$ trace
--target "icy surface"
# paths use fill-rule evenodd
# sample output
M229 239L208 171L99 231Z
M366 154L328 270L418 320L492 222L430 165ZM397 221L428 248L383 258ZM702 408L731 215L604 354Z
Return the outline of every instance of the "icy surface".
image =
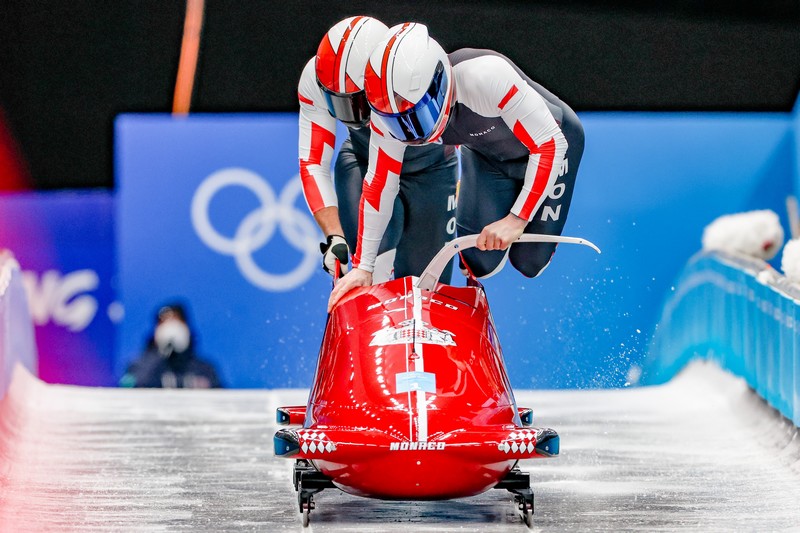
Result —
M11 391L19 405L4 404L0 446L0 531L303 531L291 481L291 462L272 457L275 407L305 403L305 391L145 391L45 386L35 381ZM524 461L521 468L531 472L536 499L535 531L773 531L800 529L800 466L796 430L770 410L739 381L709 365L695 364L667 386L610 391L517 391L517 404L534 408L536 425L555 427L562 436L562 454L558 459ZM473 498L441 502L389 502L353 497L333 489L318 494L309 531L484 532L526 531L506 491L494 490Z

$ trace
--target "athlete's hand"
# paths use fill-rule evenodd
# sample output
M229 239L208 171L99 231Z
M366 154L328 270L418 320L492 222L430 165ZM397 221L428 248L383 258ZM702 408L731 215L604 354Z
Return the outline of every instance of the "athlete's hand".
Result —
M476 246L480 250L505 250L515 241L521 236L528 223L528 221L514 215L510 214L502 219L494 222L484 227L478 237Z
M348 265L349 257L349 249L344 237L337 235L328 235L326 243L320 243L320 249L323 255L323 260L322 264L324 270L335 277L340 277L345 275L349 269ZM339 272L336 274L336 261L339 260Z
M348 273L343 277L337 281L330 296L328 304L328 314L330 312L341 297L354 288L372 285L372 273L356 268Z

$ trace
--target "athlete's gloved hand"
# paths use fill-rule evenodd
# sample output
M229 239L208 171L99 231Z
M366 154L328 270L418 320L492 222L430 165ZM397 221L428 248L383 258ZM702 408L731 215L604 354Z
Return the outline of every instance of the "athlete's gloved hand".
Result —
M320 248L323 258L322 266L325 271L332 275L339 277L344 276L349 270L348 264L349 260L349 249L344 237L337 235L328 235L326 243L321 243ZM339 272L335 274L337 258L339 262Z

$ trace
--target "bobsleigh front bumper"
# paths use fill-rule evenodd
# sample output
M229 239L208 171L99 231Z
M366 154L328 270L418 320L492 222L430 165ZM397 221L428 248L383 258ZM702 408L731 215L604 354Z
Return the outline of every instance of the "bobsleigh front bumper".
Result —
M427 441L422 442L400 441L378 430L340 429L286 429L278 430L274 437L274 450L276 456L300 459L330 459L345 460L349 457L359 458L365 455L382 455L400 451L445 452L488 461L510 459L528 459L540 457L552 457L558 455L560 442L557 432L549 428L516 428L512 430L462 431L439 435Z
M378 430L332 429L281 429L274 436L275 454L278 456L309 461L339 488L356 495L389 499L435 499L473 496L492 488L502 480L519 460L557 456L559 449L559 437L554 430L546 428L515 428L511 430L461 431L435 436L425 442L400 441Z

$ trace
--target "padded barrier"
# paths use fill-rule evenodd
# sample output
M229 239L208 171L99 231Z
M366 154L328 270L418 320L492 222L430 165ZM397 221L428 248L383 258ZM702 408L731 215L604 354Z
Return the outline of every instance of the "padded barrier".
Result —
M6 250L0 250L0 401L4 396L10 383L14 369L18 364L23 366L32 374L37 375L37 354L33 324L29 311L27 299L22 281L20 267L13 255Z
M650 346L642 378L642 384L661 384L673 377L690 360L696 358L712 359L732 373L741 377L767 402L800 428L800 290L763 261L719 253L701 252L694 256L684 268L663 308L661 318Z

